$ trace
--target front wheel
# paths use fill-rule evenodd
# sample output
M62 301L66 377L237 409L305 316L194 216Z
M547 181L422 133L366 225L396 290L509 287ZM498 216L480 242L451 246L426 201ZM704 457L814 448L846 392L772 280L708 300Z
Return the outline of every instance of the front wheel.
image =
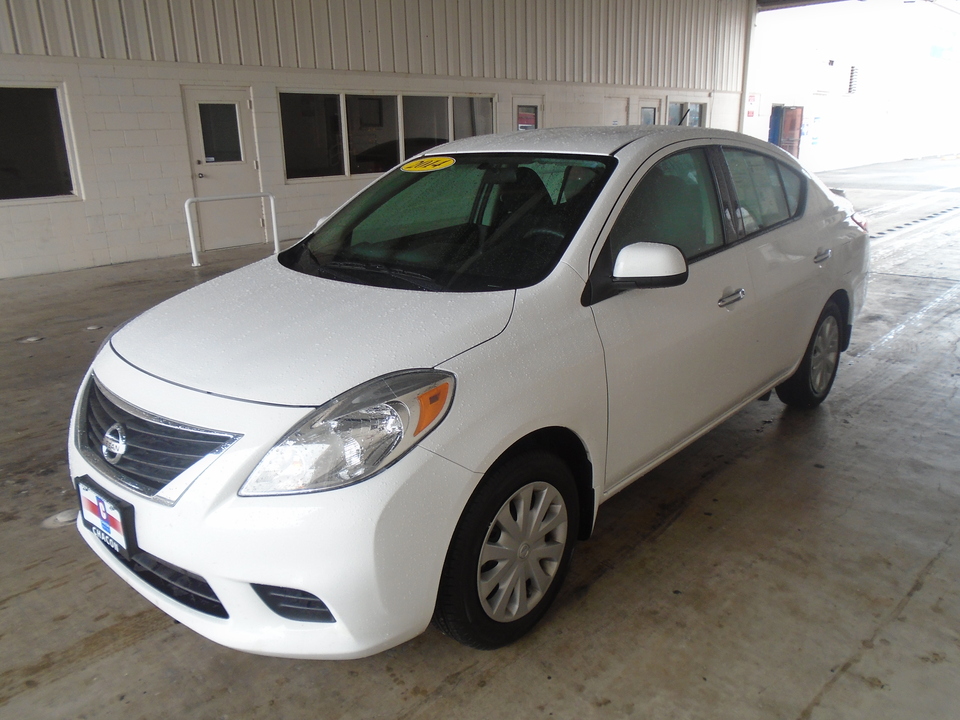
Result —
M570 563L579 517L578 496L573 476L566 464L555 456L544 452L533 452L512 459L493 471L482 483L468 504L454 534L444 566L433 622L441 631L466 645L481 649L492 649L512 643L530 630L543 616L558 593Z
M776 387L777 396L787 405L803 409L811 409L819 405L829 394L835 378L839 363L841 341L842 315L836 303L831 300L825 306L819 318L801 363L794 375Z

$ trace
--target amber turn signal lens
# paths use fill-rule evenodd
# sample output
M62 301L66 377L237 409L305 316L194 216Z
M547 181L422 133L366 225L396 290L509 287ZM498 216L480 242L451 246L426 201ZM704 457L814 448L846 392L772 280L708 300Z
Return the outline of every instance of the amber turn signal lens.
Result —
M450 383L442 383L442 384L423 393L418 396L419 406L420 409L418 423L414 432L414 437L418 435L433 423L443 410L446 405L450 387Z

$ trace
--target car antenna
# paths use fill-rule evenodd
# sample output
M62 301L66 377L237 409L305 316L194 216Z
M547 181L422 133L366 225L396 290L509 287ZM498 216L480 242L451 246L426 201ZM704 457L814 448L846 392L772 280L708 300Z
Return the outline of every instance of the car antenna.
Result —
M679 126L683 125L684 121L689 113L690 112L689 108L688 108L680 119L677 124Z

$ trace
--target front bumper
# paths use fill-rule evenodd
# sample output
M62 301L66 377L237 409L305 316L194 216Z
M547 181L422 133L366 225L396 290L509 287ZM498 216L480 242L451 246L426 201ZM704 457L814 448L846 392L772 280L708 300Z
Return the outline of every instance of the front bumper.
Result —
M138 547L153 557L201 577L215 593L229 617L221 618L185 605L144 580L79 522L80 534L107 565L155 605L185 625L223 645L248 652L285 657L336 659L362 657L396 645L422 632L431 620L444 558L458 517L480 476L418 446L396 464L363 483L327 492L275 497L239 497L236 491L265 451L308 410L304 408L272 408L206 395L150 378L105 353L93 366L103 384L130 404L189 423L243 433L243 437L197 477L172 504L145 497L106 478L77 451L73 432L70 445L70 468L73 479L87 476L116 498L133 506ZM281 617L255 592L254 584L296 589L316 596L328 607L334 622L307 622Z

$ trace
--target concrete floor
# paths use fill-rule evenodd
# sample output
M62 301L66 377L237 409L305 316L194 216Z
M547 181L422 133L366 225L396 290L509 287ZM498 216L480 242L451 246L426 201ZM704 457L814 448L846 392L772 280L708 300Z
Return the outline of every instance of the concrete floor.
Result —
M789 412L776 399L751 406L603 506L593 539L580 545L564 591L543 625L518 644L492 653L465 649L432 630L398 648L361 661L309 662L255 657L216 646L160 613L100 563L58 513L74 508L64 449L69 408L83 372L106 333L123 319L187 287L266 253L262 247L209 254L198 271L184 257L0 282L0 718L560 718L903 719L956 717L960 693L960 253L960 159L912 161L825 175L868 214L876 237L869 299L829 401L814 413Z

